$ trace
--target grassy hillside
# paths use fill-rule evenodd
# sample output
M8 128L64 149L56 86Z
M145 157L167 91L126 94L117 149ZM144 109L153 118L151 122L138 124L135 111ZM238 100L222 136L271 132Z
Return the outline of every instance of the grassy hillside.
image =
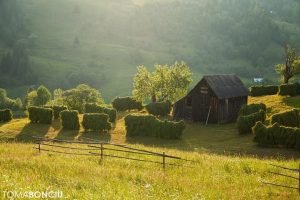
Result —
M116 96L128 95L131 93L132 79L136 71L136 67L141 64L151 67L155 64L171 64L175 61L185 60L194 72L194 84L200 79L201 75L211 73L236 73L249 85L253 77L265 77L268 82L277 82L277 77L273 69L274 64L282 62L283 49L282 44L287 41L296 48L300 47L298 15L299 5L295 0L280 0L271 4L267 1L237 1L237 0L213 2L206 0L198 1L194 0L184 1L165 0L155 1L141 0L127 1L67 0L63 1L31 0L26 1L17 0L18 5L22 12L15 12L20 14L25 31L21 37L27 39L29 43L29 52L32 71L37 76L36 84L44 84L52 89L59 88L66 89L82 83L86 83L101 90L107 103ZM7 87L10 97L23 96L29 85ZM12 48L8 45L0 45L0 53ZM6 23L14 23L4 21L0 26L6 27Z
M59 155L51 153L44 153L39 154L32 148L34 144L22 144L2 143L0 146L0 168L1 172L0 181L0 191L6 191L13 190L24 191L28 190L35 191L62 190L65 197L80 199L180 199L297 199L298 196L297 191L273 187L261 184L261 180L265 180L290 185L298 185L295 181L289 179L276 177L267 172L274 171L280 173L286 172L282 170L275 169L267 164L272 163L294 168L298 166L297 160L279 160L267 159L261 160L256 158L227 156L203 153L185 152L174 150L168 150L168 153L189 158L197 162L191 166L194 168L182 167L168 167L164 172L160 166L123 160L115 160L112 158L105 159L101 165L99 162L99 158L83 157L63 155ZM166 150L162 148L147 148L159 152ZM140 148L146 148L142 145L139 145Z
M58 119L50 125L30 124L28 119L16 119L8 123L0 123L0 169L1 173L0 180L0 191L14 190L23 191L32 190L30 191L62 190L65 197L81 199L189 199L296 199L298 195L297 191L264 185L261 181L267 181L290 185L297 186L297 181L273 175L267 172L289 173L273 167L268 164L275 164L297 169L300 156L299 152L293 150L258 147L252 140L252 135L239 135L235 124L217 125L210 125L206 126L194 123L187 123L187 127L181 140L167 140L145 137L126 138L125 134L124 117L129 113L121 112L118 116L117 122L110 134L106 133L84 132L83 128L78 131L62 131ZM98 157L90 157L66 155L44 152L40 154L34 149L33 135L52 138L72 140L88 140L93 139L123 144L143 149L170 154L195 161L193 163L178 161L174 163L188 165L185 167L167 166L165 172L160 165L110 158L105 158L101 164ZM270 113L299 106L299 97L288 97L271 96L250 98L250 102L263 102L267 104ZM137 158L150 159L144 156ZM74 145L82 148L84 145ZM167 163L173 162L167 159Z

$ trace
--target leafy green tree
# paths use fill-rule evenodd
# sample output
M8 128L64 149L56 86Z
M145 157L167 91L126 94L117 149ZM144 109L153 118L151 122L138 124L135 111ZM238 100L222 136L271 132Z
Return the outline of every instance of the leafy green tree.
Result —
M30 106L39 106L46 105L51 99L51 94L47 88L45 86L41 85L37 90L31 89L28 90L25 100L25 104L27 108Z
M47 104L47 101L48 103L51 99L51 94L50 92L45 86L41 85L37 90L37 96L35 100L35 105L39 105L38 106Z
M75 88L68 90L64 91L62 95L64 105L67 105L69 109L74 110L78 110L81 114L83 111L85 103L96 103L100 104L104 103L103 99L102 99L100 91L85 84L80 84Z
M18 110L22 109L23 105L22 102L20 98L14 99L9 99L11 98L7 97L7 93L6 90L0 88L0 109L11 109L15 111Z
M37 92L36 90L29 90L26 96L25 101L26 108L30 107L31 106L36 106Z
M189 85L192 81L192 74L188 66L183 62L179 63L175 61L175 64L171 66L165 65L164 66L160 65L155 65L155 72L149 72L146 67L142 66L138 66L138 71L134 78L133 89L133 94L134 98L140 101L144 101L149 99L153 102L159 102L167 100L173 102L177 100L181 97L187 92Z
M300 75L300 56L297 56L296 54L296 50L290 46L286 44L285 49L285 63L283 64L279 64L275 65L275 69L278 74L280 74L281 77L284 84L288 84L290 79L294 77L295 76Z

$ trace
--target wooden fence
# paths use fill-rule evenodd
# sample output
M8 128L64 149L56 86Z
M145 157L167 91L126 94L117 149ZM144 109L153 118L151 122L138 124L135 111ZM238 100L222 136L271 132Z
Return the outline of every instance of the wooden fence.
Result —
M297 180L297 182L298 186L284 185L283 185L279 183L263 182L265 184L274 186L287 188L291 189L295 189L298 190L299 195L300 193L300 164L299 162L299 167L298 169L294 168L289 168L272 164L270 164L271 166L282 169L284 170L293 172L297 174L297 176L298 177L285 174L274 172L270 171L269 173L273 174L273 175L286 177L292 179Z
M34 137L36 146L34 148L41 153L42 151L56 153L61 154L65 154L83 156L99 156L101 163L105 157L109 157L114 158L124 159L142 162L153 163L159 164L165 169L167 165L176 166L180 166L191 167L183 164L171 163L167 163L167 159L170 160L187 161L194 162L191 160L183 159L183 158L166 154L165 152L159 153L141 149L130 147L125 145L95 140L87 141L72 141L68 140L52 139L41 137L32 136ZM128 156L130 155L142 155L145 159ZM147 159L151 157L151 158L155 157L160 159L153 160ZM126 155L119 155L115 153L126 153ZM78 145L75 147L69 145L73 145L71 144ZM71 150L77 152L67 152ZM69 146L63 145L68 144ZM79 145L82 147L77 147Z

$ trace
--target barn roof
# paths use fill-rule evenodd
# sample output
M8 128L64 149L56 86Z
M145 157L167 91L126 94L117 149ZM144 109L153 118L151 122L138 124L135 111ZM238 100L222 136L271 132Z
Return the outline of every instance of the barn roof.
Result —
M221 99L237 97L244 96L248 96L249 92L248 88L247 88L239 78L238 76L234 75L207 75L202 78L208 83L208 84L211 88L217 97ZM201 81L197 84L198 85Z

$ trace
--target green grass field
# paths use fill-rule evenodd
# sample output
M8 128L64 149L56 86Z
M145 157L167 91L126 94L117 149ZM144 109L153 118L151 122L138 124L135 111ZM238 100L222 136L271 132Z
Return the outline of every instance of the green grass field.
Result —
M252 141L253 135L240 136L234 124L204 126L200 124L188 123L185 131L182 140L165 140L145 137L129 138L125 137L124 117L127 113L119 113L117 122L110 134L106 133L84 132L84 130L74 131L62 131L58 119L50 125L29 124L28 119L16 119L9 123L0 123L0 168L1 172L0 181L0 191L8 191L12 190L23 191L35 191L58 190L63 191L64 196L73 199L216 199L297 199L298 195L296 190L275 187L264 185L261 181L269 181L288 185L297 186L297 181L283 177L274 176L268 171L297 175L268 165L275 164L293 168L298 168L300 153L289 149L265 148L259 147ZM93 157L66 155L47 152L38 153L34 148L33 135L58 139L77 140L87 140L91 139L108 141L157 152L169 154L196 161L192 163L180 161L171 161L167 159L167 163L184 164L184 167L168 166L165 171L159 164L137 162L112 158L105 158L100 164L99 157ZM270 107L269 112L277 111L299 106L298 103L299 97L288 98L288 97L271 96L273 100L267 101L268 97L250 98L250 102L265 102ZM141 156L137 158L150 159L147 157Z

